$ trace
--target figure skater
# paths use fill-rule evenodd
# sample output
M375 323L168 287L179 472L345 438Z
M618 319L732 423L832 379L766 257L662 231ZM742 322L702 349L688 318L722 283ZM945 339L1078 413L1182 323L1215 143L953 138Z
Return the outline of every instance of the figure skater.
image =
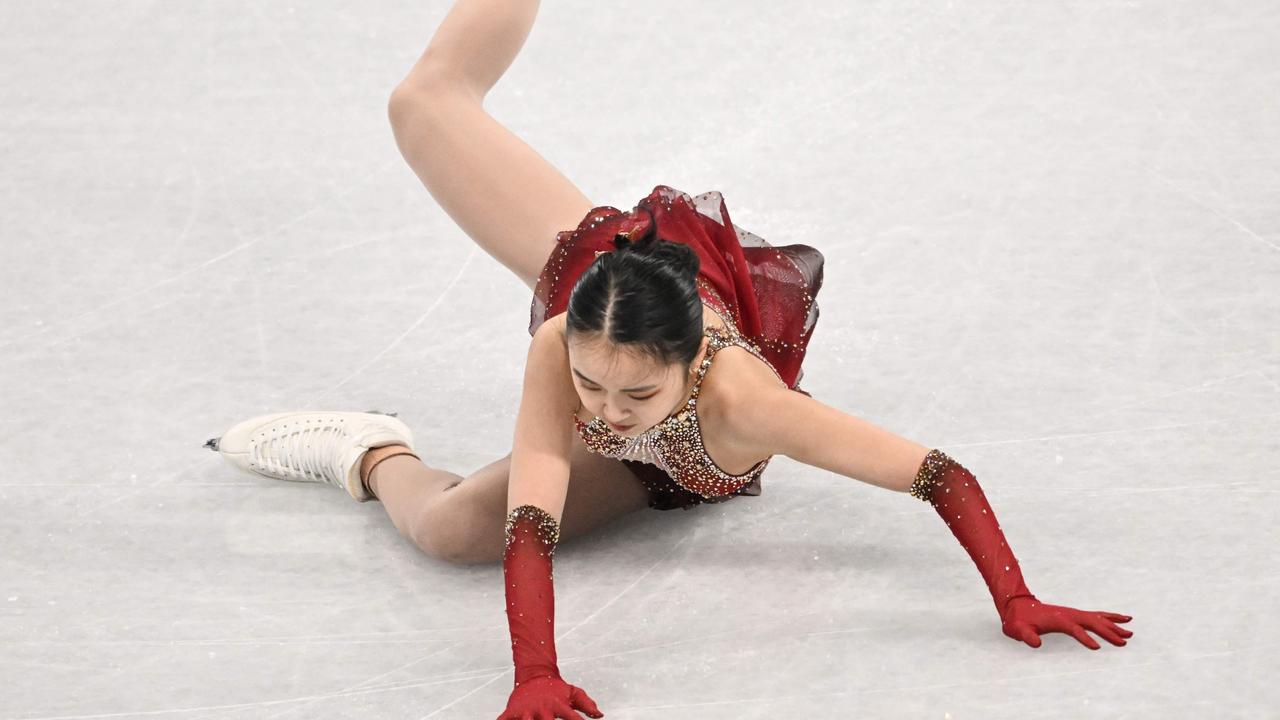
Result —
M457 0L414 65L390 95L388 113L399 150L433 197L464 231L533 290L529 346L511 453L464 477L422 462L407 426L390 413L329 411L286 412L247 419L205 444L236 467L276 479L333 483L361 502L378 499L398 531L428 555L456 563L502 562L515 683L500 720L604 717L592 697L560 676L554 639L553 554L557 545L641 508L669 510L761 494L760 475L775 454L929 502L967 552L987 585L1005 635L1039 648L1041 633L1066 632L1094 651L1100 647L1087 630L1120 647L1133 632L1116 625L1132 617L1044 603L1031 593L975 476L950 457L819 402L799 387L803 358L818 315L823 256L808 245L773 246L733 223L718 191L693 196L661 184L627 211L594 204L558 170L486 112L482 102L521 49L534 22L540 0Z

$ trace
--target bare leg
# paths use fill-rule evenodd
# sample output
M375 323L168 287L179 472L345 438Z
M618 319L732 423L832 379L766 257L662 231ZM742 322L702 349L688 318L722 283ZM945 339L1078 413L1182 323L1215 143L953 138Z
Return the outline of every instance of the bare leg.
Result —
M423 54L390 96L388 112L400 152L435 200L475 242L532 289L562 230L572 230L595 205L555 167L486 112L482 101L522 48L536 15L540 0L457 0L434 34ZM502 556L510 454L466 477L430 467L409 456L395 456L377 465L369 481L400 532L430 555L458 562L499 562ZM586 533L609 520L647 506L647 491L622 462L591 453L576 443L561 529L561 541Z
M519 52L531 28L539 5L538 0L458 0L439 26L423 54L390 96L388 111L395 138L402 155L436 201L471 239L533 289L561 230L572 230L595 205L568 178L527 144L487 113L482 101Z
M479 469L466 478L428 466L410 455L395 455L375 464L367 484L380 500L400 533L428 555L460 564L491 563L501 561L504 545L504 529L511 455L507 455ZM565 543L587 534L617 518L648 506L648 493L632 472L620 461L590 452L579 442L571 450L570 479L561 524L561 541Z
M396 455L376 463L366 482L372 493L379 499L396 528L407 538L413 539L419 537L418 522L423 515L423 509L444 491L462 482L464 478L458 474L430 467L411 455ZM364 466L368 467L373 451L366 454Z

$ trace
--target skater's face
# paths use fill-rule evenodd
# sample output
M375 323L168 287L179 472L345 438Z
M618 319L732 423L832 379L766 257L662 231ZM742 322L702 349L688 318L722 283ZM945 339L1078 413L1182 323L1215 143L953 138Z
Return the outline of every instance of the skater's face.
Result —
M623 430L611 426L614 433L630 436L638 435L664 419L687 401L693 378L688 368L680 365L661 365L653 359L622 349L609 349L598 343L569 342L570 366L574 384L585 409L615 426L630 426ZM692 366L697 367L705 353L707 341L704 336L701 349Z

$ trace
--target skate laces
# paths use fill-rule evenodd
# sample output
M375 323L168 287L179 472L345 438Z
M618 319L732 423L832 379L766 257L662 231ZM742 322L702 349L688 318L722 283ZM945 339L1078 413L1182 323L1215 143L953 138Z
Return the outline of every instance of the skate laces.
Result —
M265 469L287 478L297 478L311 480L320 480L340 487L344 487L344 479L336 477L337 457L341 444L335 441L344 435L342 426L317 424L313 426L278 434L273 430L271 438L254 443L252 451L253 459Z

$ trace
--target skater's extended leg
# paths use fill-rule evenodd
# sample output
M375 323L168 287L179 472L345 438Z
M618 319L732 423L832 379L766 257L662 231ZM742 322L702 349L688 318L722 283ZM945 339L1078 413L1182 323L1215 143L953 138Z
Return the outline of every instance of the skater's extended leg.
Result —
M389 446L370 450L362 460L361 476L370 490L381 502L396 528L407 538L414 538L417 530L416 524L421 515L421 508L445 490L463 481L464 477L445 470L431 467L412 455L405 454L381 457L403 446Z
M442 21L421 57L390 95L388 111L396 142L404 158L436 201L476 243L533 289L560 231L573 229L595 205L559 170L491 116L483 107L483 100L514 59L525 42L537 13L539 0L458 0Z
M369 484L402 534L428 555L459 564L496 563L502 559L511 454L477 470L466 478L427 466L410 455L399 455L374 463ZM570 477L559 537L563 543L586 534L616 518L648 507L648 492L623 462L590 452L580 443L576 443L570 457Z

